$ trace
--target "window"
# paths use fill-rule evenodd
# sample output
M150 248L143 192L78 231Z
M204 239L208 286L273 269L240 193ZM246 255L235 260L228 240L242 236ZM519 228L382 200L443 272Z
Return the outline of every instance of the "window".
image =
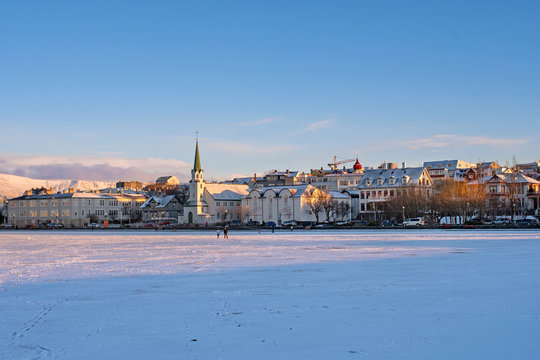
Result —
M384 195L385 197L388 196L388 191L386 190L384 190Z
M48 215L48 211L46 210L40 210L40 217L47 217Z
M382 191L379 190L378 193L378 197L382 197Z
M29 206L32 207L37 207L37 201L35 200L31 200Z
M367 187L371 186L371 180L370 179L366 179L366 186L369 186Z
M58 207L58 201L56 200L52 200L51 202L51 206L54 207Z
M19 216L21 217L25 217L27 216L27 212L26 210L23 210L19 211Z
M63 210L62 213L62 217L70 217L70 210Z
M99 200L99 205L100 207L104 207L105 205L105 200Z
M33 217L37 217L37 210L30 210L30 216Z
M360 199L364 199L365 198L365 194L363 190L361 193L360 191Z
M377 184L380 185L382 185L384 180L382 178L378 178Z
M68 200L62 200L62 206L68 206L70 205L70 201Z
M221 206L221 204L218 200L218 202L216 202L216 206Z
M73 205L76 206L78 206L78 199L74 199L73 201Z
M393 197L394 195L394 190L390 190L390 196Z
M50 215L52 216L50 217L54 217L58 216L58 210L51 210Z
M19 202L19 207L25 207L26 206L26 202L22 201Z
M76 211L74 211L74 216L77 217L78 216L78 212Z
M40 206L44 207L48 206L48 200L41 200L40 202Z
M240 202L238 202L237 201L236 206L240 206Z
M85 214L85 210L83 210L85 209L81 210L81 216L83 216L84 218Z
M116 207L118 206L118 201L116 200L110 200L109 202L109 206Z
M235 206L235 202L229 202L229 206Z

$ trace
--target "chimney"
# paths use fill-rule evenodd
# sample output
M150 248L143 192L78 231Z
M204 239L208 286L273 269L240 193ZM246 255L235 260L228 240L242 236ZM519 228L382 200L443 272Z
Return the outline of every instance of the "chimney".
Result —
M406 162L402 162L402 169L405 169L406 167Z

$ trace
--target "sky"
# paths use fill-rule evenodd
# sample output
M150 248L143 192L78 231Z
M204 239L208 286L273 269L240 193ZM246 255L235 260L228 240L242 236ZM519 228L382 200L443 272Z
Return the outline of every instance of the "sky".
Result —
M457 159L468 161L528 162L540 160L540 40L540 2L534 1L197 1L94 1L81 2L65 1L2 1L0 10L0 172L40 178L74 178L98 180L150 180L162 175L175 175L186 181L193 164L196 130L199 134L200 155L206 178L218 180L263 173L271 169L307 171L325 166L337 156L338 160L358 157L363 166L377 166L384 161L417 166L426 161Z

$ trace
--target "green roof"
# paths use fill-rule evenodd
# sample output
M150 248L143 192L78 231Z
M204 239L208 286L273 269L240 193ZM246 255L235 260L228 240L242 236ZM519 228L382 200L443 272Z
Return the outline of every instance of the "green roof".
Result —
M203 170L202 169L200 161L198 145L198 140L196 143L196 150L195 155L194 166L193 170L195 171L199 170Z

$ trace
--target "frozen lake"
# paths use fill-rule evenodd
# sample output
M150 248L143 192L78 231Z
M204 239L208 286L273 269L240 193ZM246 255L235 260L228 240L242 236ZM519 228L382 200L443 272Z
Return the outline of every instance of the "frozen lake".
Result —
M38 232L32 231L0 232L0 359L332 359L537 359L540 347L540 231L360 230L354 231L232 232L229 240L217 239L214 232L86 232L82 231Z

